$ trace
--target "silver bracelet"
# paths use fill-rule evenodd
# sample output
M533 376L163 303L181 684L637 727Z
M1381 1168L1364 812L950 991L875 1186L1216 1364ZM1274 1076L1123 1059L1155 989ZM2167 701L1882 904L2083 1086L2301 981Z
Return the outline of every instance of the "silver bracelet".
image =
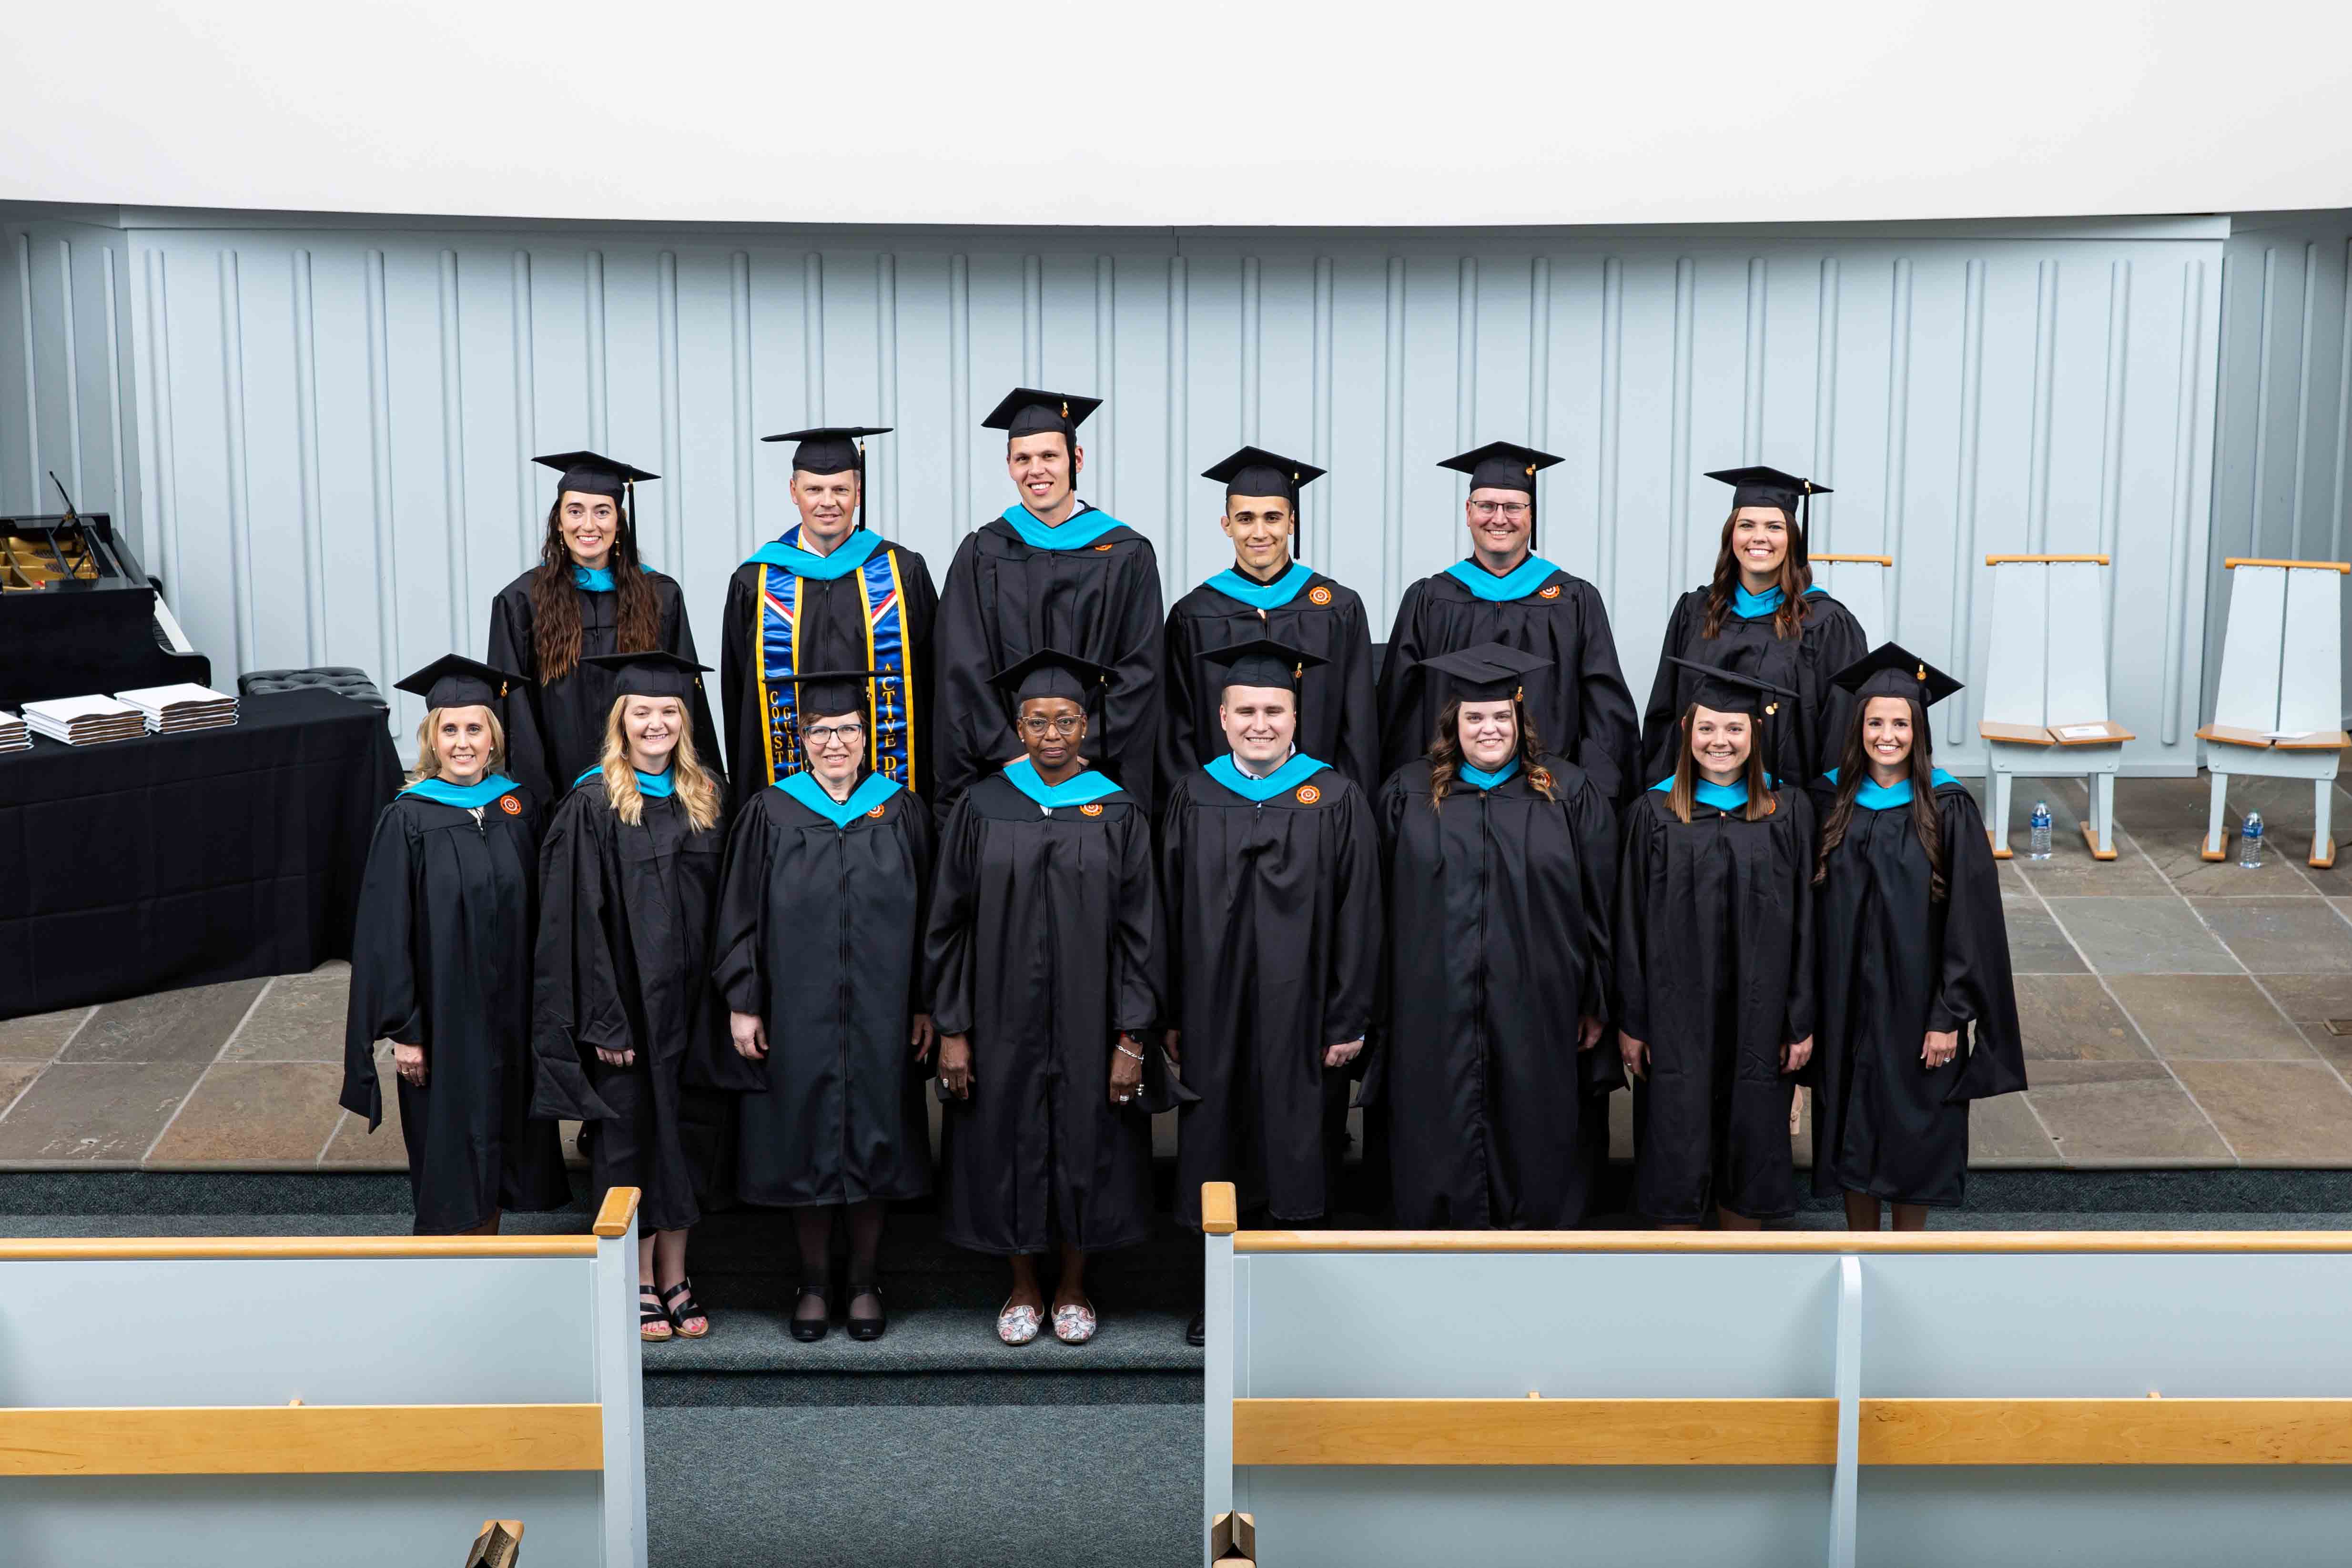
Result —
M1120 1053L1140 1062L1146 1059L1141 1052L1129 1051L1123 1042L1115 1041L1115 1050Z

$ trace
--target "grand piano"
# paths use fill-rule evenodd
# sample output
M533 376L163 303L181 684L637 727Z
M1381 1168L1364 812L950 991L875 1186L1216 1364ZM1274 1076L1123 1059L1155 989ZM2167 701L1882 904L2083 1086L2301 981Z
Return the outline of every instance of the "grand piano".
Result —
M0 707L18 709L24 702L156 686L183 682L210 685L210 661L191 646L162 597L105 513L79 514L68 504L62 514L0 517Z

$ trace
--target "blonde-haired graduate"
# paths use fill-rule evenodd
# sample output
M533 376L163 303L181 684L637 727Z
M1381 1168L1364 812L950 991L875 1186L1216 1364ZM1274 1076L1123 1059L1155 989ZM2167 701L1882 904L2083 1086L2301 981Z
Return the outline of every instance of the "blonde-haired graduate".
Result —
M384 1105L375 1053L377 1041L392 1041L399 1113L419 1234L495 1233L502 1211L560 1208L570 1197L554 1123L531 1120L529 1002L540 808L525 789L501 772L506 737L500 710L520 681L509 672L450 654L396 684L427 701L412 781L378 817L355 914L343 1084L340 1103L377 1129Z
M534 1113L597 1124L590 1155L595 1202L616 1185L642 1189L639 1270L642 1338L701 1337L709 1327L686 1272L687 1245L711 1149L688 1101L683 1080L689 1056L725 1048L725 1019L709 977L721 848L722 783L699 758L691 734L701 666L669 653L652 652L590 657L610 674L615 696L606 720L600 766L582 774L554 814L541 852L542 911L535 968L532 1040L538 1069Z

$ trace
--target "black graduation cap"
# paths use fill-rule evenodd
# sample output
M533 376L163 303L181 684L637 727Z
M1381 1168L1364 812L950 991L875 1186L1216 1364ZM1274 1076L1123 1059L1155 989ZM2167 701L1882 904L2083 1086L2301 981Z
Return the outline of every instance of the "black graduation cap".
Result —
M765 443L798 441L791 464L795 471L821 475L852 472L863 475L865 465L862 438L890 433L894 427L817 427L761 437Z
M1109 685L1114 674L1110 669L1074 654L1050 648L1043 649L994 674L991 683L1006 695L1014 713L1024 701L1044 697L1065 697L1084 704L1089 692Z
M1521 694L1525 675L1548 666L1549 661L1507 645L1490 642L1460 651L1435 655L1420 661L1420 667L1437 671L1451 677L1454 695L1465 700L1490 701L1509 697L1516 700Z
M1560 457L1509 442L1494 442L1440 462L1439 466L1470 475L1471 488L1496 488L1520 491L1534 496L1534 475L1562 461Z
M1668 655L1669 662L1695 673L1699 678L1689 700L1716 712L1744 714L1756 719L1776 715L1781 703L1796 701L1797 694L1748 675L1679 656Z
M523 678L504 670L462 655L448 654L436 660L394 684L397 689L421 695L430 709L482 706L497 710L511 685L523 684Z
M1858 701L1886 695L1915 697L1925 709L1964 689L1963 684L1928 664L1896 643L1888 641L1836 673L1832 684L1854 695Z
M1219 688L1234 685L1286 689L1296 692L1306 669L1324 664L1328 660L1274 640L1260 638L1205 653L1202 657L1225 670Z
M1075 446L1076 429L1105 400L1023 387L1013 390L982 423L982 428L1006 430L1009 439L1046 431L1059 431Z
M1225 495L1279 496L1297 505L1300 489L1327 474L1326 469L1247 444L1202 473L1202 476L1225 484Z
M562 471L558 493L573 492L623 498L635 483L654 481L660 476L591 452L581 451L537 456L533 462Z
M1801 567L1809 562L1809 496L1833 493L1829 486L1767 466L1754 465L1708 472L1706 476L1734 486L1733 510L1750 506L1778 507L1790 520L1795 534L1790 548L1793 563Z
M831 716L856 712L862 714L866 705L867 682L879 672L874 669L850 669L833 671L799 672L793 676L797 694L797 710L803 718Z
M640 652L582 656L580 662L600 667L613 674L614 696L669 697L688 700L699 684L698 675L709 668L661 649Z

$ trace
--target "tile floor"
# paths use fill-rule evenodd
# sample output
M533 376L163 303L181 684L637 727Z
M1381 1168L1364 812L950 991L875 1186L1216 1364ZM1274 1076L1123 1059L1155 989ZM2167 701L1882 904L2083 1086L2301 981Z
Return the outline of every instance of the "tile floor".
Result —
M2352 1166L2352 1035L2332 1035L2325 1020L2352 1020L2352 853L2333 872L2305 867L2312 796L2306 784L2244 779L2232 787L2231 819L2258 807L2269 826L2269 863L2252 871L2199 858L2208 786L2204 778L2120 782L2116 862L2093 862L2076 828L2086 800L2080 783L2017 781L2012 860L2000 872L2032 1089L1979 1107L1972 1117L1973 1158L1981 1166ZM313 973L211 986L0 1023L0 1167L400 1168L403 1161L395 1109L374 1135L336 1106L348 968L338 962ZM2028 861L2024 820L2037 797L2053 805L2054 857ZM2352 796L2336 791L2338 828L2352 829Z

